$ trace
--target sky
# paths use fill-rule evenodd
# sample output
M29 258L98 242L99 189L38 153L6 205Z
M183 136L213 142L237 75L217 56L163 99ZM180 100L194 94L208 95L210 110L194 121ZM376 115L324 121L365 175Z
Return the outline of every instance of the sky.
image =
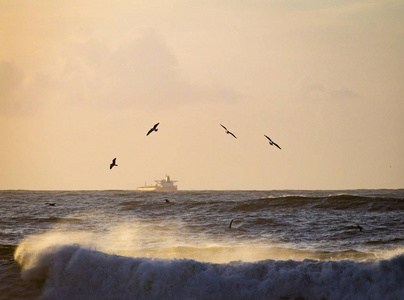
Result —
M404 2L400 0L357 0L325 1L271 0L234 1L224 0L117 1L73 0L0 0L0 189L68 190L133 189L169 175L177 180L179 190L368 189L404 187ZM146 136L147 131L158 121L159 131ZM283 150L270 145L264 134L272 138ZM221 123L236 135L237 139L226 134ZM109 165L116 156L118 166L110 170Z

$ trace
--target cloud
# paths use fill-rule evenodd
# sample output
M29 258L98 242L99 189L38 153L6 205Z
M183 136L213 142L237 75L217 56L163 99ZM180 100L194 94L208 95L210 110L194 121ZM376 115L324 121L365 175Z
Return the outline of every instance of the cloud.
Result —
M330 94L332 98L340 99L355 98L359 97L359 94L356 92L352 90L345 88L341 88L343 89L333 90L329 91Z
M2 113L8 113L16 111L21 109L22 103L21 94L20 92L23 86L24 74L22 70L18 68L14 62L8 61L2 61L0 64L0 108Z
M0 62L0 94L3 96L7 96L11 94L22 85L22 83L24 75L22 71L18 68L17 67L14 62L5 61L1 61L3 62Z
M90 40L80 43L72 44L70 50L65 52L65 65L63 77L67 79L67 86L83 101L97 105L119 108L138 107L158 109L163 109L180 106L203 101L234 101L242 97L233 89L224 87L220 85L212 86L200 86L189 81L181 72L178 59L170 49L161 35L148 31L141 36L120 46L114 50L110 50L105 44Z
M322 100L335 99L333 100L351 99L359 97L358 93L348 88L332 89L327 87L322 84L315 81L309 77L305 77L298 81L297 89L300 95L303 99Z
M0 115L24 115L32 113L36 111L43 106L45 99L51 90L53 85L50 77L38 72L31 75L24 71L13 61L2 61L0 64Z
M54 103L58 106L86 105L93 108L122 109L133 108L151 110L164 110L197 103L212 102L231 102L236 101L242 97L235 89L225 87L219 84L208 86L204 86L193 83L182 73L178 59L169 47L162 36L153 31L146 31L140 35L113 48L103 41L92 39L68 41L60 49L50 52L46 60L37 60L41 63L31 70L24 70L12 61L0 61L0 114L27 114Z

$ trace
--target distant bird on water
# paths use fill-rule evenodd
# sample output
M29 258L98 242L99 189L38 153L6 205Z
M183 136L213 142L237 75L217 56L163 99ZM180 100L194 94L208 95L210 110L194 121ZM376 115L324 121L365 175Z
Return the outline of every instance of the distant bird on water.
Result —
M225 129L226 133L231 135L235 138L237 139L237 137L224 126L225 125L219 124Z
M274 142L270 139L272 138L267 137L269 136L264 135L269 141L269 143L272 147L274 145L275 146L281 150L282 149L278 146L280 145L278 145Z
M116 163L116 159L115 157L112 161L112 163L110 164L110 168L111 170L114 166L118 166Z
M56 203L45 203L46 205L51 206L55 206Z
M159 123L157 123L153 126L154 127L150 129L146 135L148 136L151 132L156 131L157 133L158 130L157 125L158 127Z

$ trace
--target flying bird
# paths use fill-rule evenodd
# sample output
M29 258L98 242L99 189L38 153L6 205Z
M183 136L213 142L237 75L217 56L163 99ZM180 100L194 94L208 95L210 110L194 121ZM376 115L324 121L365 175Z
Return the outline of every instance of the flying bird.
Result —
M116 163L116 159L115 157L112 161L112 163L110 164L110 168L111 170L114 166L118 166Z
M225 125L219 124L225 129L226 133L231 135L235 138L237 139L237 137L224 126Z
M147 136L152 132L155 131L157 132L158 130L157 126L160 124L158 123L154 125L153 128L152 128L148 131Z
M269 141L269 143L271 146L275 146L281 150L280 146L276 144L276 143L271 140L271 138L267 137L269 136L264 135Z

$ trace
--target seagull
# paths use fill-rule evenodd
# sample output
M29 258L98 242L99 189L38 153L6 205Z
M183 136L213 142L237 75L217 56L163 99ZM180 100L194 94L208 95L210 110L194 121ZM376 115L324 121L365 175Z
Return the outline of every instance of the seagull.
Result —
M114 166L118 166L116 163L116 159L115 157L112 161L112 163L110 164L110 168L111 170Z
M158 131L157 126L160 124L158 123L154 125L153 128L152 128L148 131L147 136L152 132L155 131L157 132Z
M272 147L274 145L281 150L282 149L278 146L280 145L278 145L269 138L268 136L264 135L269 141L269 143Z
M233 137L237 139L237 137L224 126L225 125L220 124L225 130L227 134L231 134Z

